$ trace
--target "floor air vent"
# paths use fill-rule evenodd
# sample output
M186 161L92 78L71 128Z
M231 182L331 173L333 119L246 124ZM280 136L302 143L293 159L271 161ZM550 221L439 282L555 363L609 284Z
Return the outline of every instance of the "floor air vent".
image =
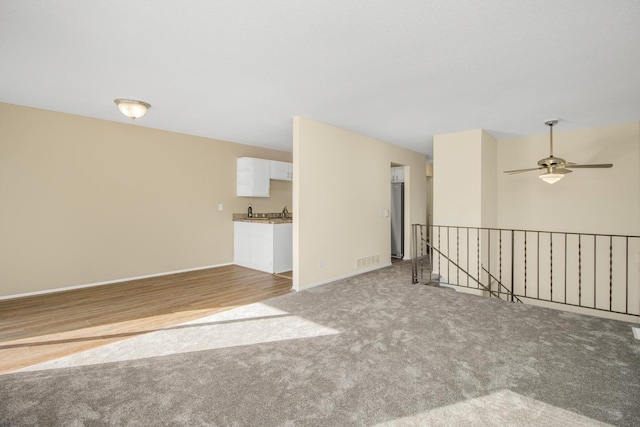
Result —
M371 255L373 256L369 256L361 258L357 258L356 261L356 268L364 268L373 265L379 264L380 256L378 255Z

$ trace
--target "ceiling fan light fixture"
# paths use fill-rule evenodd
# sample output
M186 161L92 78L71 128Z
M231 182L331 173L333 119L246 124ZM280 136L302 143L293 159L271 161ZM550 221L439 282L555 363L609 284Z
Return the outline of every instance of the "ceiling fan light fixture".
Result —
M543 174L539 175L539 178L546 182L550 184L553 184L558 181L564 178L564 174L550 172Z
M151 106L150 104L145 102L136 100L122 99L119 98L114 100L115 104L117 105L119 110L127 117L131 118L133 120L140 118L145 115L147 111Z
M578 164L571 162L559 157L554 157L553 150L553 128L558 122L557 118L552 120L548 120L544 123L549 127L549 143L550 153L549 157L542 159L537 162L538 167L523 169L503 171L505 173L510 174L515 174L537 170L545 170L548 172L538 176L539 178L548 183L552 184L562 179L566 173L573 173L572 169L594 168L609 168L613 167L613 164Z

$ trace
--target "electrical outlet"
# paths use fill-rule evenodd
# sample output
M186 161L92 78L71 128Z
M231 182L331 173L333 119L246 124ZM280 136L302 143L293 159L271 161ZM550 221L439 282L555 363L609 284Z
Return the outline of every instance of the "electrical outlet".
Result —
M323 268L324 264L324 260L325 259L321 258L319 260L318 266L319 264L319 268Z
M218 211L223 211L223 205L224 204L220 203L218 205Z

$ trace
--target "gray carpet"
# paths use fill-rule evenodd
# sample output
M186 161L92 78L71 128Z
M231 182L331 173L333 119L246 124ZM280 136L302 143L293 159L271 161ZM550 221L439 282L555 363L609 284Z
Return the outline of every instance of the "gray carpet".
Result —
M467 295L447 289L410 284L410 265L399 262L392 267L206 318L170 329L0 377L0 426L163 425L282 426L508 425L640 425L640 340L633 339L631 324Z

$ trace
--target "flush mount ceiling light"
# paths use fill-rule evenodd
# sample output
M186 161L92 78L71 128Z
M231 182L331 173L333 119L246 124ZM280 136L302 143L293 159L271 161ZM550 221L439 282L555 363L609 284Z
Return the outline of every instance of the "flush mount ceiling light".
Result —
M122 99L119 98L114 100L120 111L126 116L134 120L141 117L145 115L147 111L151 106L150 104L145 102L136 100Z

